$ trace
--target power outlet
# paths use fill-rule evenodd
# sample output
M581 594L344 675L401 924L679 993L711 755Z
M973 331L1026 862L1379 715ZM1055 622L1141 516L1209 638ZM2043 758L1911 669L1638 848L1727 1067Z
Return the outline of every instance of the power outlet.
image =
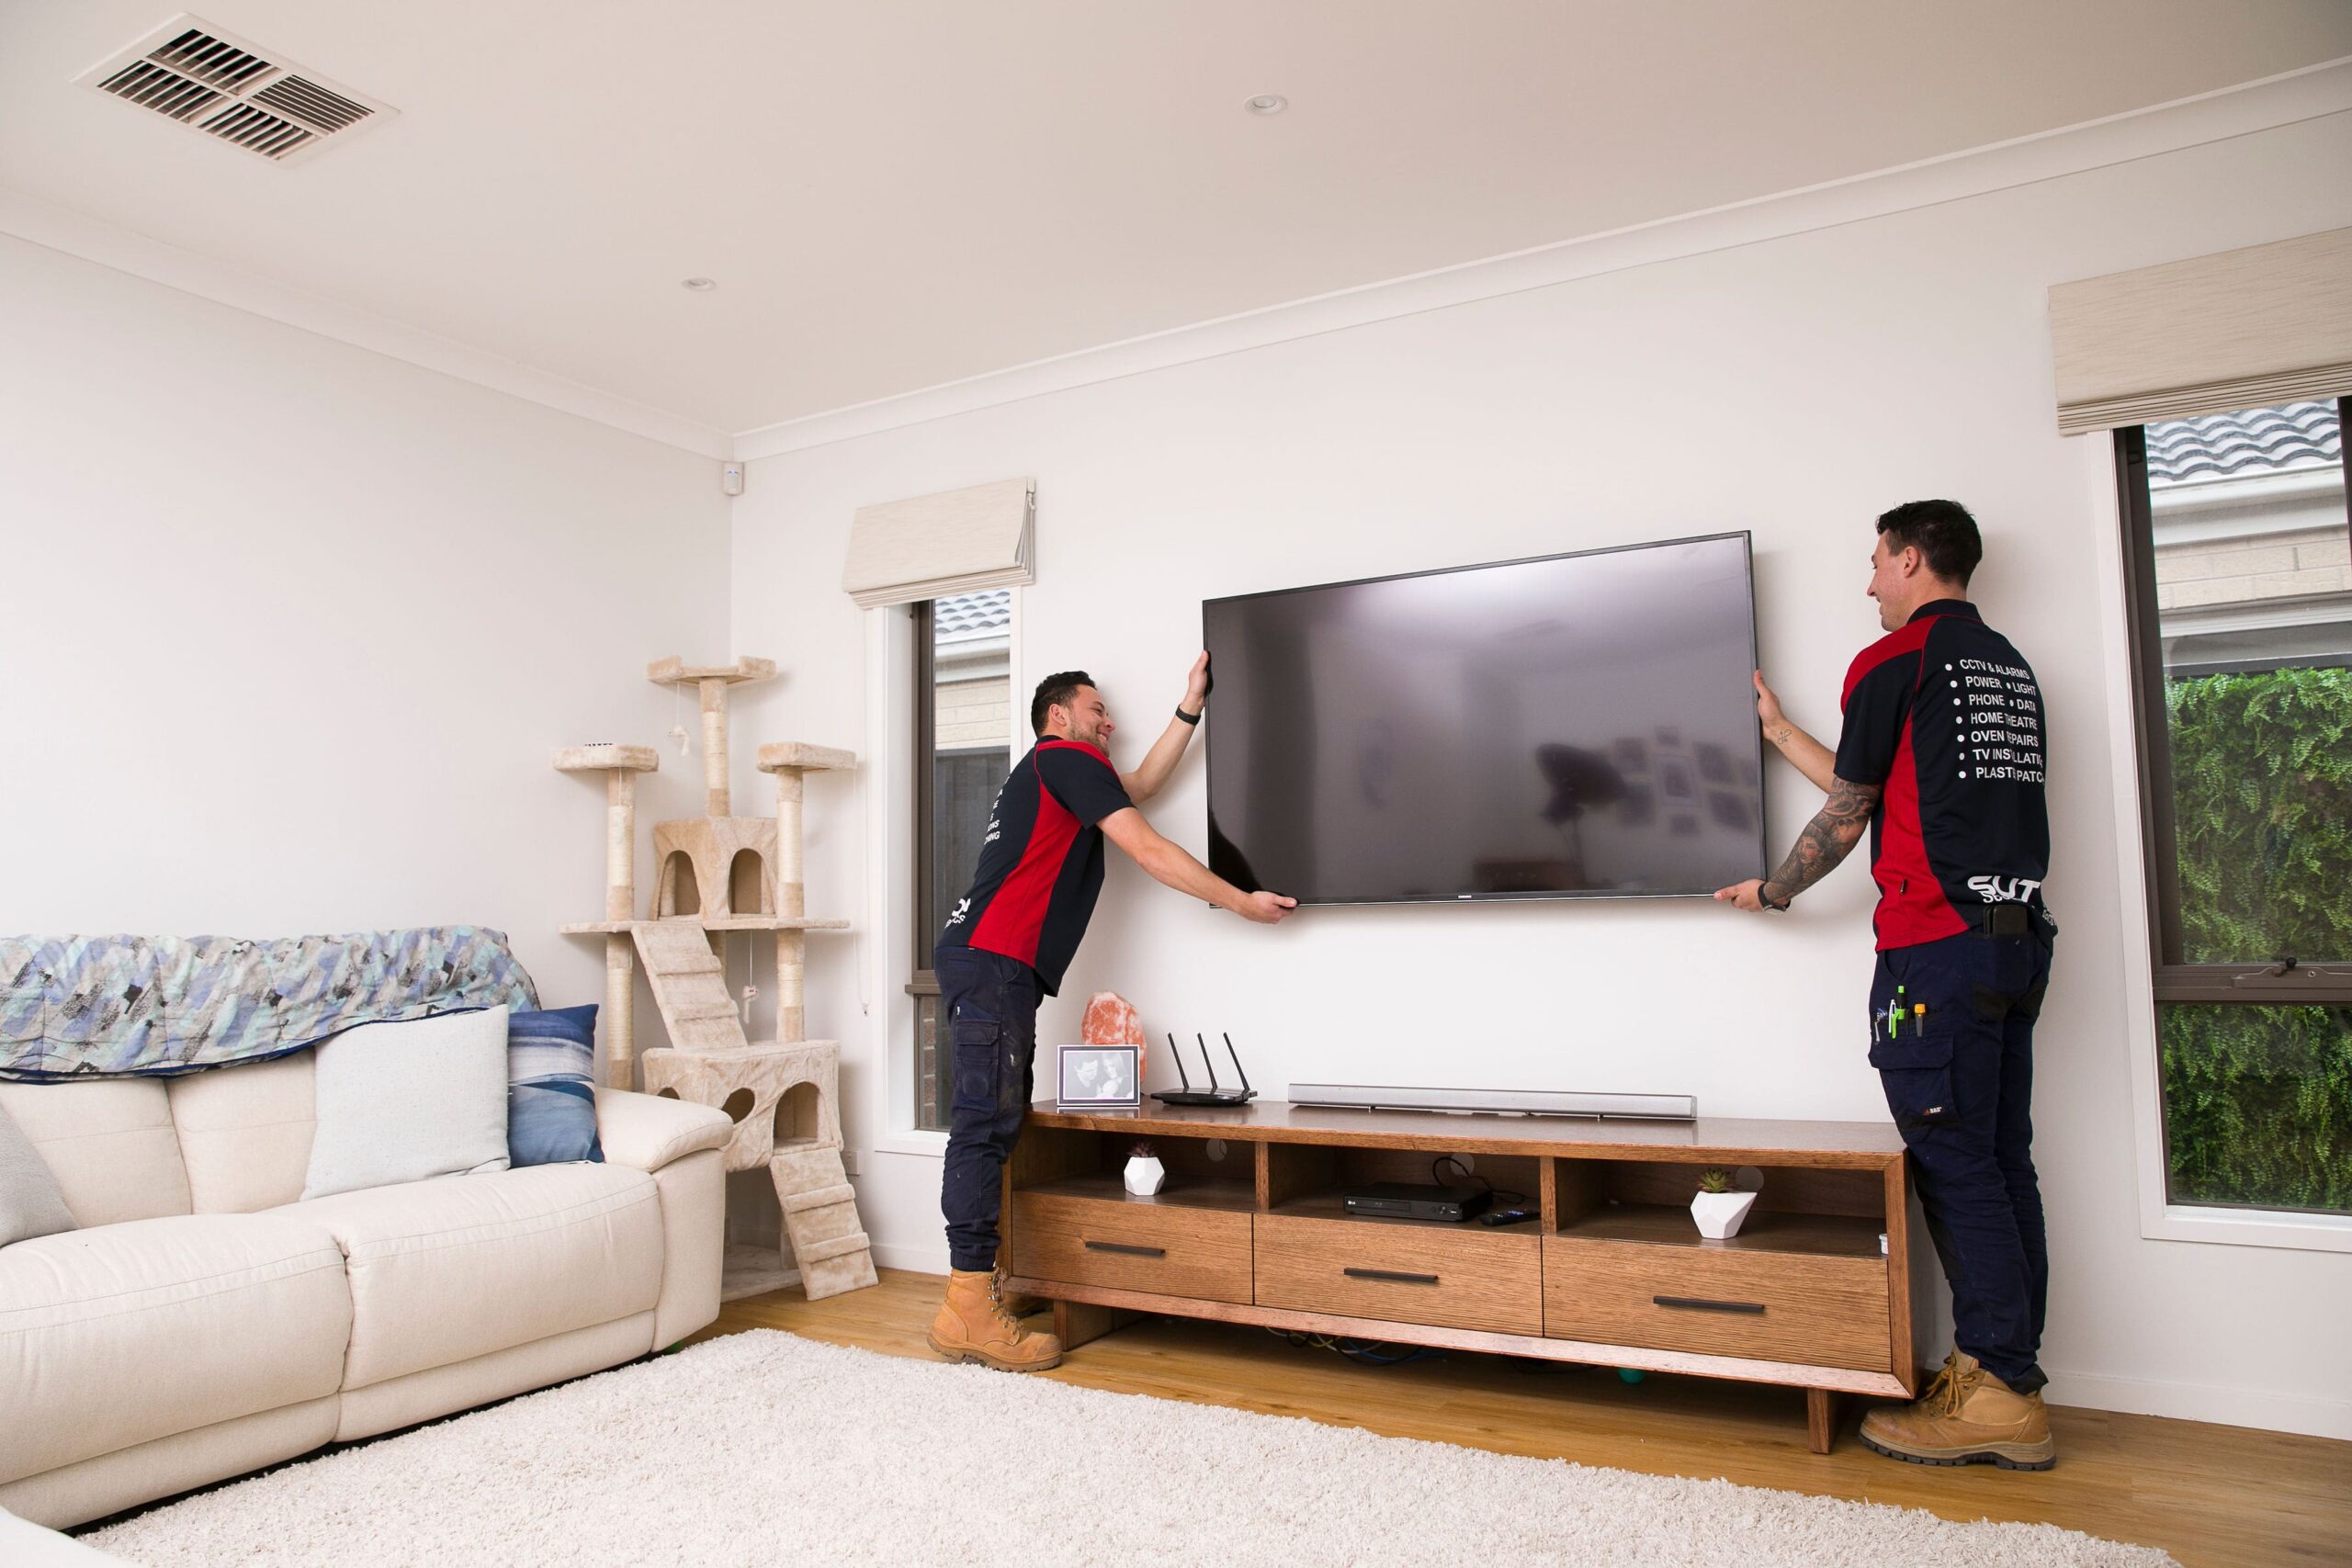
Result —
M840 1150L841 1162L845 1174L853 1177L859 1174L857 1156L854 1150L845 1146Z

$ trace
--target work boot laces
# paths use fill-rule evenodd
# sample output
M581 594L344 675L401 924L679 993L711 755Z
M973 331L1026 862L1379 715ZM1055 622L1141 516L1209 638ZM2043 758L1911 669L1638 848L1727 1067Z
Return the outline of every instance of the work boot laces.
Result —
M1017 1340L1024 1337L1025 1332L1019 1320L1008 1308L1004 1299L1003 1274L1001 1266L991 1271L988 1291L992 1314L1010 1331L1012 1337Z
M1936 1407L1935 1414L1944 1419L1956 1418L1967 1397L1980 1380L1981 1369L1971 1367L1964 1373L1960 1365L1958 1353L1950 1356L1923 1395L1922 1405Z

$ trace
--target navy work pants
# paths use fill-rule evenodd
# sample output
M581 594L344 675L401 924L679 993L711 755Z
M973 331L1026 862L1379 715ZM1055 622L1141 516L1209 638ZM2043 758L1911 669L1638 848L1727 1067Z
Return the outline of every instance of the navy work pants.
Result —
M933 955L949 1047L952 1089L949 1139L944 1167L942 1202L953 1268L985 1272L997 1264L1003 1168L1018 1140L1031 1098L1036 1010L1042 995L1039 978L1031 965L968 946L941 946Z
M1996 936L1975 931L1880 953L1871 995L1871 1064L1879 1069L1889 1109L1905 1141L1929 1231L1952 1290L1955 1345L2018 1393L2032 1392L2047 1382L2037 1361L2046 1309L2048 1260L2043 1213L2031 1156L2032 1033L2043 999L2051 962L2050 927L2038 915L2022 934Z

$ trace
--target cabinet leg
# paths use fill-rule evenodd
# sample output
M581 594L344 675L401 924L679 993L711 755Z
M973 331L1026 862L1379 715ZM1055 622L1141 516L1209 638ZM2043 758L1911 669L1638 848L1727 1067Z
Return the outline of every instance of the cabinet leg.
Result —
M1809 1388L1806 1392L1807 1406L1808 1447L1814 1454L1826 1454L1831 1451L1837 1432L1840 1412L1841 1396L1838 1392Z
M1065 1351L1104 1337L1138 1320L1146 1314L1136 1311L1057 1300L1053 1303L1054 1331Z

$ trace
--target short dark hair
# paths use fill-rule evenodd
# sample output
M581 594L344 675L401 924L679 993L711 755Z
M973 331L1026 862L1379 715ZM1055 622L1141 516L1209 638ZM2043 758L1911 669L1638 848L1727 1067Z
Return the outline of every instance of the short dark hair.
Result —
M1965 587L1983 557L1983 547L1976 522L1965 507L1951 500L1934 499L1904 503L1879 515L1876 524L1878 533L1885 537L1891 551L1917 547L1929 570L1938 576Z
M1048 710L1053 705L1068 705L1074 703L1079 689L1095 684L1091 675L1081 671L1070 671L1050 674L1036 686L1031 707L1033 734L1043 734Z

